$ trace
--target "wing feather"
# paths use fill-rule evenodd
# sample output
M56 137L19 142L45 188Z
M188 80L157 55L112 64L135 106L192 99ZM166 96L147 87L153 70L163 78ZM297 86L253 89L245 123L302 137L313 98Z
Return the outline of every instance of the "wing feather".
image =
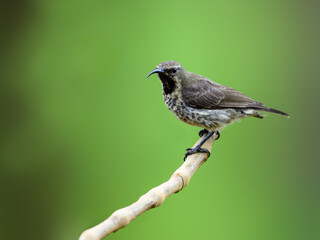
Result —
M238 91L229 87L215 83L208 79L204 78L198 78L194 81L190 82L182 88L182 99L188 106L196 108L205 109L233 108L264 108L263 104L255 101Z
M183 100L188 106L196 108L201 108L210 109L218 105L220 102L225 96L223 93L216 88L209 82L201 80L199 80L182 88L182 98Z

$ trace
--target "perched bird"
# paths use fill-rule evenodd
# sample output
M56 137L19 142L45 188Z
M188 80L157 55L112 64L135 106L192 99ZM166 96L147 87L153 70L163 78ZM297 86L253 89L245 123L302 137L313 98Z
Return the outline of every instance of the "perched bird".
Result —
M264 118L258 111L265 111L283 115L289 117L287 113L274 109L265 106L260 102L255 101L238 91L229 87L216 83L205 77L186 71L177 61L167 61L161 63L153 70L148 74L147 78L151 75L157 73L162 83L163 91L163 97L166 105L171 112L179 119L185 123L203 128L199 133L200 136L206 134L203 140L194 149L188 148L185 158L189 155L199 152L204 152L210 154L210 152L201 148L205 141L215 133L220 137L220 130L225 126L232 123L233 121L251 116L259 118Z

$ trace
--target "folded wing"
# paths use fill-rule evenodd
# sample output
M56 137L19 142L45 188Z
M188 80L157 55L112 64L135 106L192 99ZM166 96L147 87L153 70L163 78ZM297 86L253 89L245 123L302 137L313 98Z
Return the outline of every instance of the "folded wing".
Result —
M205 78L201 78L188 84L182 88L182 98L185 103L190 107L206 109L229 108L246 108L256 106L263 106L262 103L257 102L248 97L242 93L236 90L223 85L217 84Z
M219 109L228 108L251 109L266 111L288 116L288 114L278 110L266 107L262 103L255 101L242 93L236 90L226 86L215 83L210 80L206 78L199 78L194 81L183 86L182 91L182 99L188 106L201 109Z

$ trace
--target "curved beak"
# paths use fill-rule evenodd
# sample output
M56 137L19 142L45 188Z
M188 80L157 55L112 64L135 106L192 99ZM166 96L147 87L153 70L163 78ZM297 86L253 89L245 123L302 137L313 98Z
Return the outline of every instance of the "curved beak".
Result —
M151 75L155 73L163 73L164 71L164 69L160 68L158 68L153 70L147 75L146 79Z

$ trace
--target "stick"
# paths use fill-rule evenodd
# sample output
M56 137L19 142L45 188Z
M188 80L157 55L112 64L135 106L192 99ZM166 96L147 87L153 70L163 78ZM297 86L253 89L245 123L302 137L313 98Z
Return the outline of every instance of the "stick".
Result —
M126 226L139 215L146 211L155 207L159 207L164 201L168 197L174 193L177 193L187 186L192 176L197 170L207 159L207 153L197 153L187 157L186 161L175 171L168 181L161 184L140 197L136 202L126 207L116 211L108 218L101 223L83 232L78 240L99 240L116 231ZM215 133L213 136L206 141L202 147L211 151L213 143L217 136ZM193 147L195 147L203 138L202 136Z

